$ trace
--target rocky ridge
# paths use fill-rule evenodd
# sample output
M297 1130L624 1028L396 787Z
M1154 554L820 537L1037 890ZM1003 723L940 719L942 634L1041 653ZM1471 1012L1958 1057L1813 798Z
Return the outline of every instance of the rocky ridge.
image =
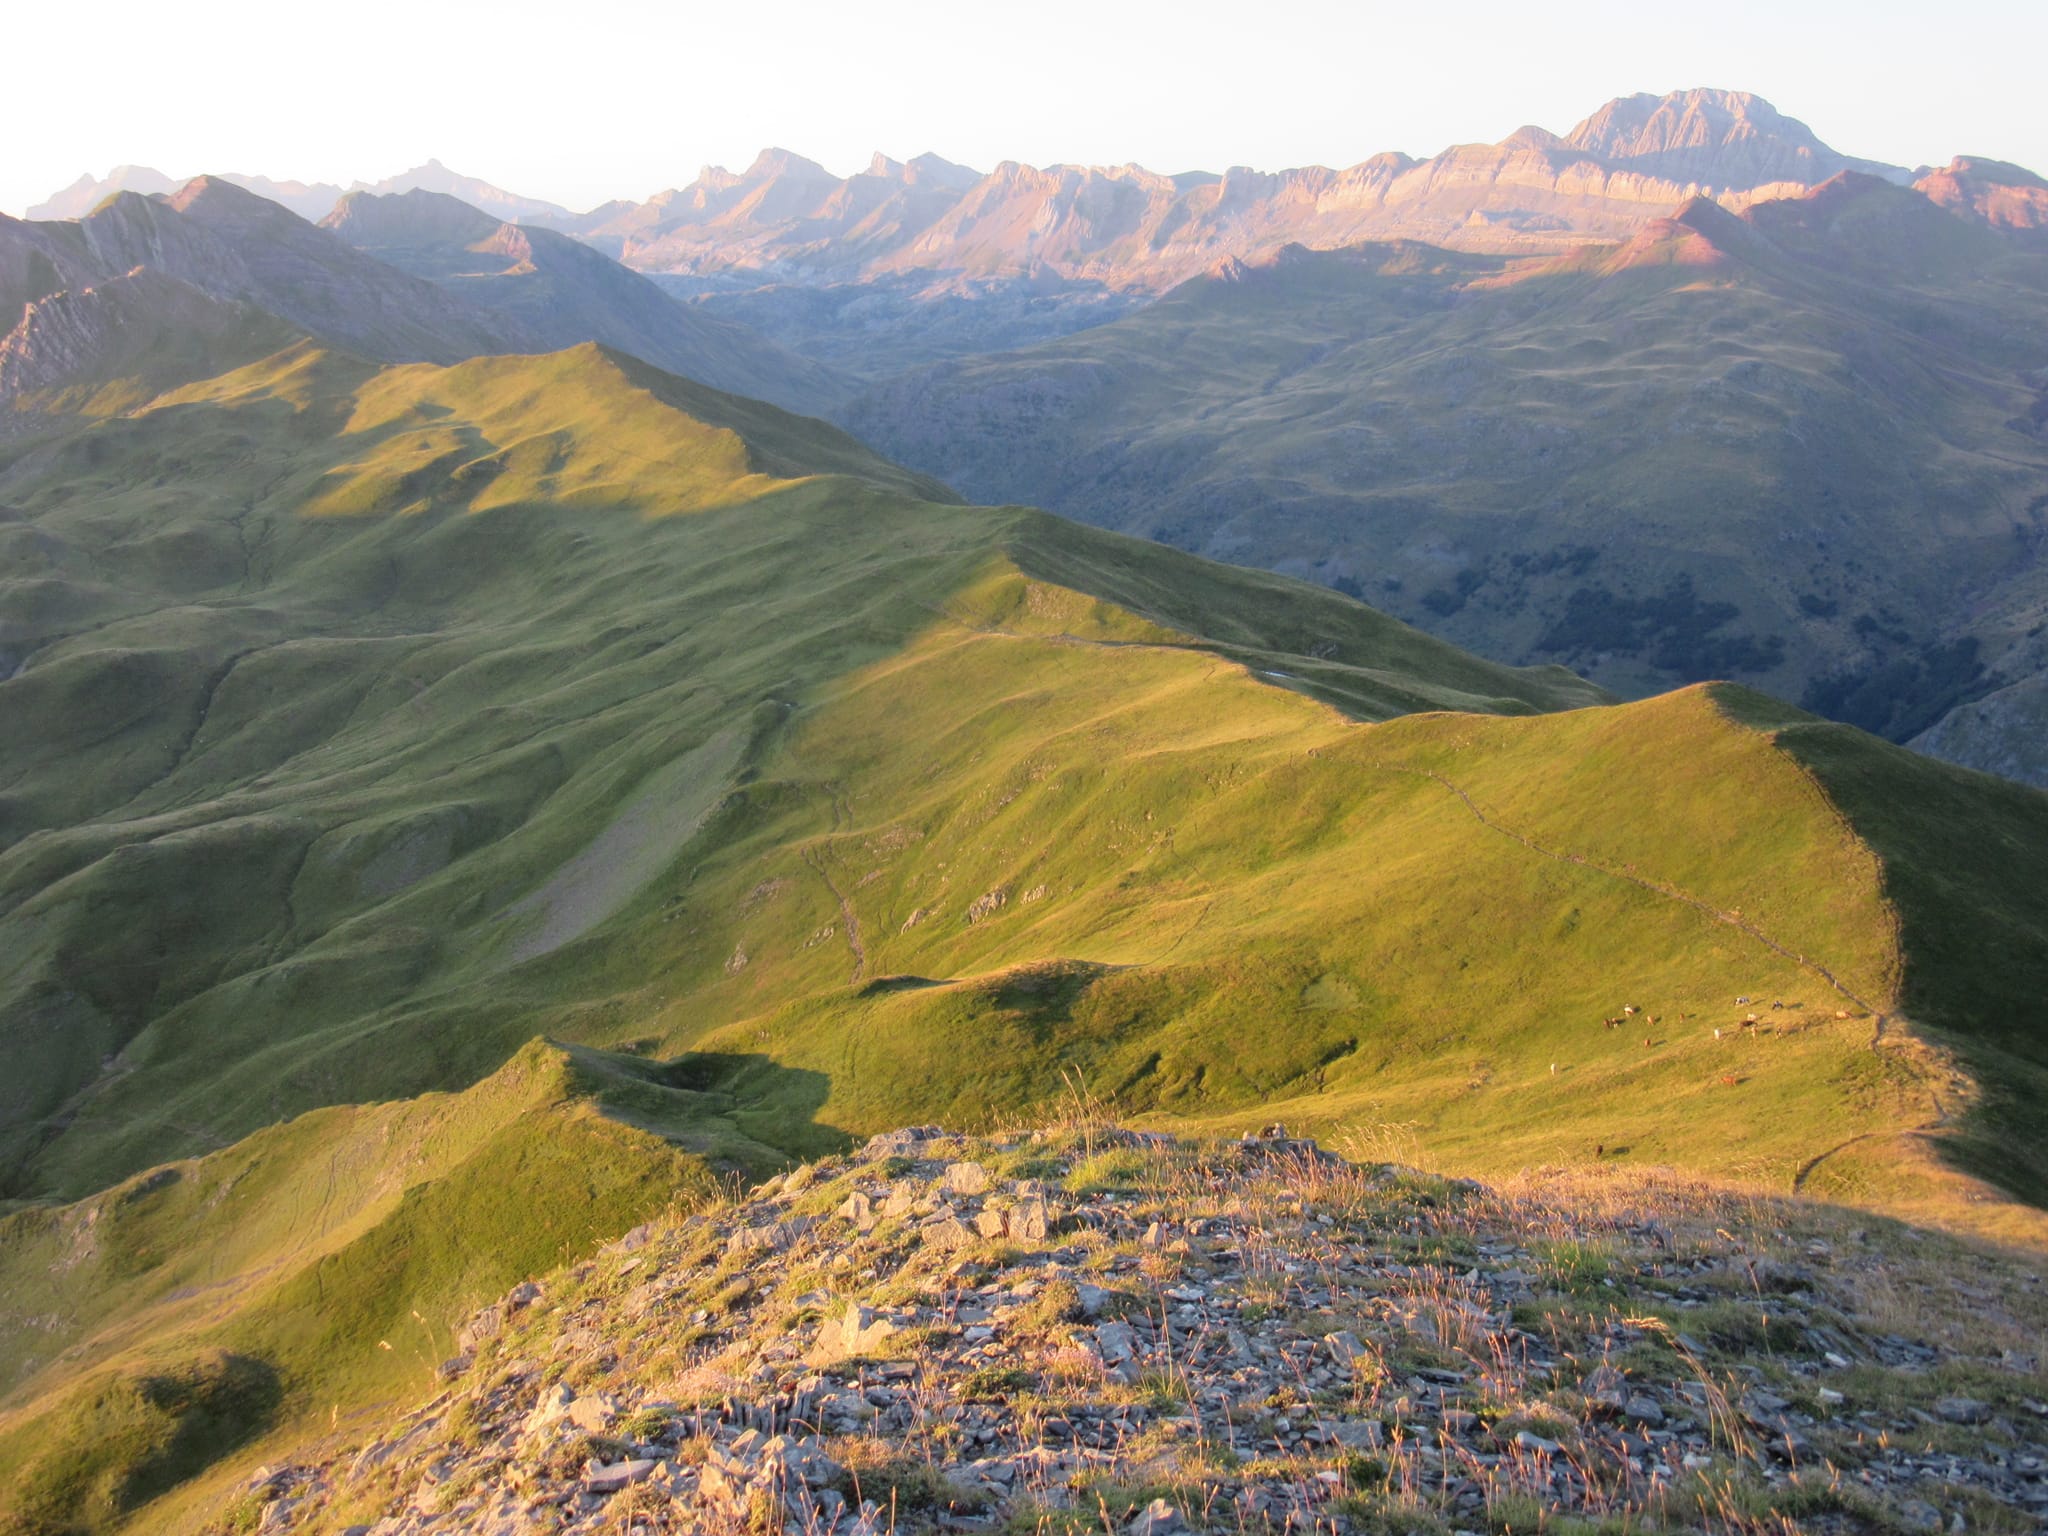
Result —
M580 238L641 271L696 281L707 291L793 283L808 287L938 278L1072 283L1140 295L1159 293L1231 256L1254 258L1293 242L1326 250L1370 239L1414 239L1470 251L1542 255L1620 239L1696 194L1735 208L1797 192L1849 169L1906 181L1910 172L1836 152L1802 123L1748 92L1694 89L1613 99L1564 134L1526 126L1498 143L1457 144L1429 156L1379 152L1351 166L1163 174L1138 166L1002 163L985 174L926 153L903 162L878 152L867 167L845 178L788 149L767 148L742 172L707 165L690 184L576 214L451 171L434 161L355 192L449 194L502 220L544 224ZM121 167L102 182L86 177L31 212L31 218L80 217L122 187L168 192L171 182L150 168ZM223 178L319 219L344 200L343 189L236 175Z
M1613 100L1564 136L1527 126L1497 144L1459 144L1427 158L1384 152L1351 166L1161 174L1136 165L1035 167L1008 161L980 178L931 156L903 165L878 154L870 168L844 180L788 150L767 149L742 173L708 166L689 187L666 191L642 204L615 204L556 224L644 271L729 280L860 284L914 272L962 274L985 279L1043 275L1134 292L1161 292L1230 256L1255 257L1292 243L1327 249L1371 239L1417 239L1457 249L1516 254L1551 253L1622 238L1692 196L1707 195L1732 208L1797 192L1849 169L1905 178L1906 172L1839 154L1802 124L1748 93L1704 89Z
M2024 1531L2048 1517L2048 1396L2034 1351L2048 1310L2039 1275L2018 1262L1840 1211L1729 1195L1665 1178L1538 1175L1508 1189L1339 1159L1279 1131L1215 1145L1083 1125L984 1141L910 1128L770 1181L724 1207L644 1226L564 1272L519 1286L463 1324L436 1395L381 1435L254 1473L220 1517L221 1529L387 1536L558 1531L877 1533L885 1531L1520 1530L1568 1516L1634 1530Z
M290 344L295 337L289 328L248 306L215 297L145 266L93 286L61 291L28 304L13 329L0 337L0 403L28 392L80 380L110 378L129 367L147 375L152 353L165 349L206 355L202 367L217 361L223 369Z

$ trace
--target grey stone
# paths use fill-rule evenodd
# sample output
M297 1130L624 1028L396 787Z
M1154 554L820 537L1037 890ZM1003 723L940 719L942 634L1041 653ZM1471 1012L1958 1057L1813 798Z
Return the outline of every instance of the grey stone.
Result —
M976 1196L986 1193L990 1186L989 1176L985 1168L977 1162L963 1161L947 1165L944 1176L945 1188L954 1193L969 1196Z
M895 1156L917 1156L927 1142L944 1139L946 1132L935 1124L902 1128L875 1136L864 1146L860 1155L865 1162Z
M1021 1201L1008 1213L1008 1235L1013 1241L1028 1242L1042 1241L1049 1235L1050 1217L1046 1202L1042 1198L1030 1197Z
M727 1250L730 1255L741 1256L758 1252L782 1253L788 1249L816 1224L811 1217L794 1217L787 1220L737 1229L728 1240Z
M748 1478L743 1470L727 1462L712 1460L705 1463L701 1470L698 1485L699 1497L707 1506L730 1517L743 1515L748 1505Z
M609 1495L648 1478L659 1464L654 1458L640 1458L603 1466L585 1477L585 1487L590 1492L603 1495Z
M525 1433L532 1434L545 1430L564 1418L577 1398L574 1390L565 1383L559 1383L551 1387L543 1389L525 1423Z
M895 1323L863 1305L855 1305L848 1310L841 1325L841 1345L848 1355L864 1355L878 1347L898 1331Z
M619 1405L616 1399L607 1395L595 1394L577 1397L566 1405L564 1416L578 1428L589 1434L601 1434L608 1430L619 1414Z
M1323 1342L1331 1354L1349 1371L1355 1372L1358 1367L1358 1361L1367 1354L1366 1347L1353 1332L1346 1330L1328 1335Z
M1938 1417L1948 1422L1961 1425L1974 1425L1986 1423L1992 1416L1991 1406L1983 1402L1965 1397L1956 1396L1940 1398L1934 1405L1934 1411Z
M943 1251L950 1251L971 1245L975 1240L975 1232L956 1217L946 1213L924 1223L921 1229L922 1240L928 1245Z
M828 1484L839 1478L843 1470L839 1463L812 1439L779 1435L761 1446L762 1469L787 1484L798 1482L813 1486Z
M1589 1373L1581 1384L1581 1392L1590 1399L1604 1402L1608 1394L1621 1394L1625 1387L1625 1378L1622 1372L1610 1365L1602 1364Z
M1155 1498L1148 1506L1134 1516L1127 1528L1135 1536L1170 1536L1185 1531L1187 1527L1178 1510L1162 1498Z
M1095 1329L1097 1351L1105 1362L1114 1365L1131 1359L1136 1349L1135 1332L1129 1324L1118 1321L1099 1324Z
M838 1214L851 1222L862 1232L870 1231L880 1221L880 1213L872 1199L866 1194L856 1191L838 1208Z
M499 1305L485 1307L472 1316L456 1338L458 1354L471 1355L481 1343L497 1338L504 1328L505 1312Z
M1353 1450L1378 1450L1384 1445L1385 1434L1382 1424L1376 1420L1340 1420L1329 1425L1331 1436L1339 1443Z

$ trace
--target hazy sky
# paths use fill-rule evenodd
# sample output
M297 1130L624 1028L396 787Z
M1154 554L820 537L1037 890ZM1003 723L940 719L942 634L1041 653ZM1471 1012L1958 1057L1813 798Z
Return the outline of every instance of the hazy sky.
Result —
M1428 155L1451 143L1498 139L1525 122L1563 131L1612 95L1710 85L1757 91L1843 151L1912 166L1975 152L2048 170L2048 118L2040 79L2048 48L2048 0L1721 0L1713 6L1586 0L1574 5L1377 3L1043 0L999 6L947 0L530 3L526 0L364 0L303 6L268 0L106 0L90 6L22 5L8 17L0 209L17 213L80 175L135 161L180 176L224 170L328 181L377 180L433 156L464 172L578 208L687 182L705 162L740 168L766 143L798 150L844 174L879 147L901 158L929 149L985 170L999 160L1140 162L1160 171L1353 163L1381 149Z

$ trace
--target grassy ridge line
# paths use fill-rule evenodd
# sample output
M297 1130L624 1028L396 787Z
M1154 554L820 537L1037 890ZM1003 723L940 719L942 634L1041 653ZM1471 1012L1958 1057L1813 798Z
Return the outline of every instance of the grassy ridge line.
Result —
M995 654L981 635L934 633L916 656L890 663L810 721L780 770L791 780L831 783L835 804L888 806L892 825L812 823L854 887L875 981L851 998L832 981L786 975L831 909L805 901L796 870L767 902L794 904L771 948L755 922L717 925L689 984L690 1014L738 1012L737 1023L704 1037L671 1011L658 1041L766 1039L777 1057L831 1072L826 1118L862 1131L895 1116L997 1113L1074 1059L1130 1107L1186 1117L1324 1085L1336 1106L1369 1082L1423 1104L1460 1155L1493 1161L1600 1136L1592 1117L1612 1110L1656 1138L1640 1152L1727 1170L1762 1156L1787 1179L1806 1155L1792 1145L1833 1120L1873 1124L1912 1083L1877 1064L1860 1109L1827 1084L1840 1074L1862 1079L1868 1022L1815 1022L1759 1067L1770 1089L1753 1113L1744 1096L1715 1110L1725 1124L1674 1137L1654 1083L1717 1081L1711 1051L1692 1039L1654 1058L1597 1023L1627 992L1683 982L1672 1009L1725 1018L1732 976L1797 997L1800 974L1787 956L1713 941L1703 970L1688 932L1729 927L1694 907L1674 926L1662 893L1614 891L1605 873L1561 871L1563 887L1446 795L1441 810L1408 791L1369 789L1395 736L1413 755L1439 751L1443 734L1469 728L1551 737L1526 765L1540 787L1571 767L1581 716L1487 723L1437 715L1361 729L1315 708L1298 718L1292 749L1250 746L1239 704L1295 718L1286 692L1248 681L1222 688L1195 656L1128 646L1095 653L1100 668L1180 673L1182 696L1200 700L1201 727L1176 711L1174 690L1120 690L1127 708L1104 716L1076 683L1058 648L1011 639ZM1106 887L1077 854L1073 894L1057 876L1077 830L1120 820L1108 803L1043 818L1010 792L1034 760L1043 782L1103 783L1093 796L1154 810L1177 854L1162 871L1137 864ZM1482 904L1459 912L1457 887L1520 891L1513 903L1554 923L1593 901L1614 933L1595 946L1582 935L1541 956L1540 996L1513 975L1535 957L1466 950L1503 926ZM1732 727L1696 696L1609 712L1658 750L1683 751L1686 732L1717 737L1792 797L1800 780L1756 733ZM1888 926L1873 890L1855 913L1791 918L1805 953L1864 955L1881 972ZM986 697L974 672L997 654L1012 702L1032 701L1029 737L998 744L935 702ZM1600 1103L1553 1101L1546 1067L1566 1050L1583 1060L1586 1021L1617 1084ZM841 733L875 720L916 735L934 789L906 797L884 744L841 745ZM1377 843L1407 850L1381 889L1400 893L1360 907L1342 870L1364 825ZM1463 1126L1467 1063L1500 1052L1523 1078L1491 1110ZM1005 799L1021 823L992 859L958 836L962 807ZM1228 810L1184 805L1164 769L1243 777ZM747 890L707 867L680 920L747 909ZM781 883L774 844L801 836L778 823L733 861L755 891ZM1331 805L1306 843L1272 844L1267 816L1322 797ZM949 901L928 918L930 879L883 857L909 825L923 870L953 869ZM1795 819L1791 832L1818 845L1805 861L1830 869L1854 853L1832 824ZM1413 1051L1377 1061L1396 1038L1419 1045L1443 1028L1464 1045L1419 1068ZM1226 1044L1201 1018L1260 1017L1260 1033ZM1010 900L963 931L960 914L981 892L1003 887ZM1814 1098L1818 1120L1788 1124L1770 1106ZM1466 991L1443 948L1451 947L1489 977ZM921 1063L949 1061L968 1049L976 1068L957 1082ZM1106 737L1099 762L1061 762L1064 748ZM1725 800L1695 812L1694 822L1742 821ZM1211 818L1198 871L1191 847L1195 814ZM959 750L982 764L961 783L949 768ZM715 962L745 949L749 964L723 976ZM1592 814L1648 826L1611 802ZM1749 861L1760 868L1785 851L1764 844ZM1052 894L1019 906L1041 882Z
M529 895L595 840L636 785L736 722L761 741L830 677L890 653L1000 563L1005 539L1056 555L1063 530L1088 544L1068 565L1122 585L1047 621L1052 627L1153 633L1113 599L1127 586L1242 643L1301 644L1362 714L1494 700L1503 708L1543 708L1596 696L1563 674L1490 668L1327 593L1286 618L1286 582L1211 576L1189 560L1147 573L1148 547L1021 511L993 512L904 499L892 486L922 487L827 429L654 375L589 348L557 357L383 370L302 347L69 441L25 451L4 470L6 493L59 549L43 584L77 606L9 687L14 705L52 727L10 751L13 779L0 806L0 922L16 925L9 990L41 1029L11 1119L57 1137L12 1149L37 1167L22 1188L78 1194L174 1151L203 1151L295 1108L471 1082L562 1015L543 997L515 1023L465 988L509 950L495 913ZM746 499L760 464L796 472L808 444L824 463L863 471L860 483L815 474ZM738 421L742 434L680 418L675 401ZM159 894L182 888L189 916L171 925ZM223 1056L240 1062L244 1090L213 1076ZM307 502L363 515L304 518Z
M1664 955L1682 930L1623 905L1589 944L1562 889L1516 869L1518 909L1561 941L1540 981L1493 960L1486 986L1456 976L1500 914L1458 906L1457 861L1499 859L1439 816L1382 828L1352 785L1304 784L1278 743L1305 729L1343 734L1343 721L1266 686L1284 680L1373 719L1427 707L1552 708L1600 697L1565 674L1490 668L1346 600L1015 510L994 513L903 502L877 487L811 479L749 505L648 522L545 514L527 499L592 492L658 510L637 443L673 414L594 350L581 356L366 375L310 354L279 360L176 422L187 455L245 454L251 426L294 430L262 539L279 599L327 583L334 538L367 570L397 558L407 624L433 614L413 696L380 701L375 738L355 697L302 749L264 767L265 700L233 686L279 646L228 672L144 806L164 805L209 865L237 847L253 879L284 879L295 931L247 938L221 971L193 976L76 1116L42 1166L76 1181L194 1126L229 1135L296 1105L472 1080L532 1033L657 1049L815 1015L820 1040L839 1036L847 962L936 983L857 1000L901 1023L964 1009L1041 1017L1013 1064L977 1069L972 1104L945 1078L839 1089L838 1109L860 1123L903 1110L890 1093L944 1098L947 1119L1023 1103L1077 1009L1098 1015L1083 1052L1113 1063L1130 1092L1175 1112L1206 1113L1353 1072L1374 1039L1468 1040L1468 1069L1434 1082L1447 1095L1501 1071L1496 1045L1523 1064L1558 1020L1535 1016L1531 987L1560 987L1556 1013L1598 1017L1597 973L1627 987L1634 954ZM1812 955L1866 996L1898 963L1874 863L1805 781L1685 703L1521 721L1418 717L1393 739L1526 836L1617 870L1636 865ZM577 943L504 973L517 941L497 916L601 841L639 785L696 749L751 700L753 746L682 866ZM1018 845L911 853L900 877L858 852L857 834L925 842L962 822L961 792L1050 811L1033 781L987 783L991 761L1017 777L1030 741L1056 741L1088 785L1077 814L1033 833L1044 880ZM868 678L982 705L978 720L948 719L877 683L876 716L907 730L849 762L807 758L842 680ZM386 486L365 504L438 507L423 518L298 519L291 495L356 478ZM461 471L548 435L552 420L575 423L547 460L514 454L519 492L487 519L446 516L508 487ZM1250 1072L1217 1071L1219 1017L1237 1008L1284 1020ZM1227 826L1198 860L1145 844L1141 819L1176 808ZM1397 908L1346 906L1343 850L1399 847L1406 857L1371 875ZM179 842L159 823L142 862L126 853L134 903L181 874ZM81 839L73 877L111 877L127 833L118 819ZM728 437L683 434L700 475L754 473ZM806 618L857 591L874 612L851 647ZM787 879L790 930L748 934L751 892ZM463 440L470 457L452 466L429 441L424 476L391 475L421 431ZM212 780L228 741L243 742L233 815ZM1734 991L1694 965L1677 993L1703 1007ZM1039 1000L994 978L1043 965L1056 977ZM1822 1127L1853 1135L1892 1090L1866 1084L1872 1103ZM1304 794L1327 805L1306 843L1288 827ZM616 407L626 448L578 446ZM627 647L623 670L582 638L594 621ZM1764 1139L1772 1169L1812 1156L1776 1130ZM1533 1108L1527 1126L1554 1139L1570 1125L1554 1106ZM1188 793L1191 771L1226 789L1227 813ZM502 788L480 803L461 784L487 762ZM708 919L692 886L737 873ZM1267 911L1233 910L1234 891L1264 881ZM1043 727L1080 696L1095 712L1048 735ZM660 550L638 610L626 574ZM819 589L818 541L833 540L837 560ZM964 625L996 650L954 647ZM1267 956L1249 968L1219 942Z

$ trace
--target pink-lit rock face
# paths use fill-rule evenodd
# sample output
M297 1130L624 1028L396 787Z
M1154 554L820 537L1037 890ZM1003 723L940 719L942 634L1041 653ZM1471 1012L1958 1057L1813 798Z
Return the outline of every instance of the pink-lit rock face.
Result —
M641 270L696 275L749 271L800 281L854 281L916 271L994 278L1050 273L1125 290L1158 291L1208 271L1225 258L1257 259L1291 243L1324 250L1368 239L1416 239L1472 252L1555 255L1591 242L1623 242L1696 195L1733 209L1802 191L1844 171L1873 172L1901 182L1906 173L1839 155L1799 122L1747 94L1705 90L1612 101L1564 136L1526 126L1498 144L1455 145L1424 160L1387 152L1349 167L1163 175L1135 165L1033 167L1009 161L983 175L930 156L903 164L878 154L868 170L843 181L788 151L766 150L743 174L708 167L691 186L558 224Z
M1917 189L1937 204L1957 214L2008 230L2048 231L2048 180L2020 167L2003 162L1973 157L1957 157L1949 166L1929 173L1914 183Z

